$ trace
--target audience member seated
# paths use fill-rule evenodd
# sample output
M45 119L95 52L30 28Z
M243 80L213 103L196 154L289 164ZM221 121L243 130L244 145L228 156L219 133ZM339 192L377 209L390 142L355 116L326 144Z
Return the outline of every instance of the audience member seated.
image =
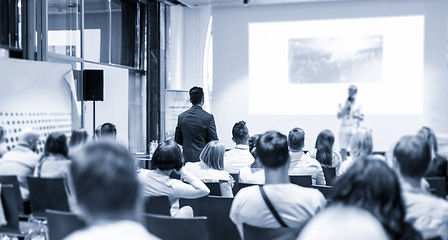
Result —
M68 145L69 149L69 153L71 154L75 152L81 148L85 143L87 143L88 138L88 134L86 130L84 129L76 129L72 131L70 139Z
M261 136L261 134L254 134L256 135L251 136L248 141L249 149L249 150L251 154L254 158L255 160L256 156L256 145L258 140Z
M3 155L7 152L7 150L4 143L6 132L6 131L1 125L0 127L0 159L1 159Z
M167 140L159 145L153 156L151 165L154 170L140 170L138 176L140 181L143 186L143 196L168 196L172 206L171 211L171 215L177 217L193 217L192 207L186 206L179 209L179 198L188 198L190 199L202 197L208 195L210 191L204 183L200 179L189 173L183 167L183 163L182 154L179 146L175 142ZM177 179L169 178L172 171L176 172L186 183Z
M215 140L208 143L202 151L199 157L200 161L198 162L187 162L184 167L184 169L204 182L220 182L221 195L227 197L233 197L232 188L234 181L232 177L227 171L223 170L224 166L224 158L225 146L220 142Z
M56 132L49 135L46 140L45 146L44 153L41 157L34 171L34 176L38 177L53 178L61 178L65 179L65 184L67 195L68 200L71 211L78 213L79 209L77 208L73 194L71 194L70 184L69 181L71 181L70 174L70 168L71 162L68 158L68 152L67 139L65 134L58 132Z
M342 204L348 206L353 206L361 208L371 213L382 224L390 239L422 239L419 233L409 224L405 222L405 209L402 198L399 179L393 170L389 168L385 161L378 160L372 156L365 159L361 159L355 162L347 172L339 178L334 186L334 190L331 204Z
M116 139L117 131L116 127L114 124L110 123L105 123L101 126L100 137L102 139L110 139L114 140Z
M39 155L35 153L39 139L39 135L36 131L29 129L23 129L19 135L18 143L15 148L5 154L0 161L0 175L17 175L20 187L21 195L24 200L29 200L29 195L28 186L26 176L33 176L34 169L37 164L39 160Z
M447 189L448 189L448 175L447 177L448 171L448 163L447 159L438 153L438 144L436 136L432 129L428 127L422 127L417 134L418 135L427 140L430 146L431 152L431 161L427 170L425 174L425 177L445 177Z
M421 185L422 179L431 161L431 150L430 146L426 140L418 136L403 136L395 146L393 154L397 164L399 173L406 210L406 221L412 224L416 229L420 231L424 239L439 237L444 240L448 239L448 202L440 198L434 196L422 189Z
M351 166L355 162L360 159L363 159L372 153L373 145L371 130L364 127L359 128L354 130L350 142L350 157L342 163L339 170L338 175L344 174Z
M241 168L250 166L254 162L254 158L249 150L248 142L249 136L249 132L245 122L240 120L239 122L235 123L232 129L232 140L236 143L236 147L226 152L224 158L224 169L230 173L238 173Z
M83 148L72 157L73 161L71 168L71 175L78 205L82 211L82 216L87 224L86 228L73 233L65 239L72 240L108 239L112 240L119 239L134 239L138 240L159 239L147 232L143 225L139 223L140 217L143 207L142 195L134 165L134 160L123 146L110 142L92 142Z
M322 167L320 163L316 159L312 158L304 153L303 150L305 138L305 132L300 128L293 128L289 133L288 138L289 152L291 160L290 166L288 171L290 175L311 175L312 179L312 184L325 185L325 180Z
M368 212L360 208L343 206L333 206L321 212L308 223L299 236L298 240L308 240L312 239L327 240L389 240L389 239L385 231L377 219Z
M324 197L318 190L310 188L305 188L291 183L288 174L288 170L290 161L288 147L287 137L278 132L270 131L261 136L257 144L257 155L263 166L266 177L264 186L253 186L244 188L239 191L234 200L230 212L230 218L238 228L241 236L243 236L243 223L257 227L270 228L278 228L283 226L293 228L302 228L308 220L324 207L326 202ZM264 191L266 197L272 203L273 207L278 214L279 218L274 217L273 213L267 205L261 191Z
M94 139L99 139L101 135L101 129L102 125L100 125L95 128Z
M328 129L320 132L316 140L315 148L307 152L307 155L315 159L320 163L322 167L335 167L336 173L339 172L339 169L342 162L342 158L339 152L334 150L333 146L335 139L333 133Z
M239 176L239 183L258 184L264 184L265 182L265 175L264 170L262 167L262 165L257 157L256 152L256 146L257 142L261 135L262 134L257 134L249 138L249 148L250 152L254 158L254 163L249 167L245 167L240 169Z
M47 138L45 145L44 153L40 159L35 169L34 175L38 177L61 178L68 179L69 174L69 170L71 162L68 158L68 153L67 140L65 134L57 132L58 133L51 133Z

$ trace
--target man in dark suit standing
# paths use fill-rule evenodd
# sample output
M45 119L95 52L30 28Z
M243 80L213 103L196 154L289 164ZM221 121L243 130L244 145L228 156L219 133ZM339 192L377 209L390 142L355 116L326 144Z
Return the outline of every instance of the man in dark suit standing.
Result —
M202 109L204 102L204 96L203 89L200 87L195 86L189 90L190 101L193 105L190 109L180 114L178 118L178 121L175 133L175 141L179 144L183 146L183 153L185 162L195 162L199 161L199 156L202 150L209 141L218 140L215 123L213 115L208 113Z

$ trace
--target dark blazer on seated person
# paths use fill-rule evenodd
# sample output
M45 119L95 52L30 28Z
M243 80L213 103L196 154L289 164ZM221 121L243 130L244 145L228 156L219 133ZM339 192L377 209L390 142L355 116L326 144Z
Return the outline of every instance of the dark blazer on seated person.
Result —
M210 114L203 110L200 106L194 105L189 109L179 115L176 129L175 134L175 141L179 144L183 146L183 153L185 162L195 162L199 161L199 156L202 150L206 145L209 141L218 140L215 123L214 116Z

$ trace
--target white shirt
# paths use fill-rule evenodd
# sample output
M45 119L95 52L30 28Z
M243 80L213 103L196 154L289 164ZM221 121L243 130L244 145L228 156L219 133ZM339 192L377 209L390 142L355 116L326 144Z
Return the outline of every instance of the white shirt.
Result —
M339 176L345 173L355 162L356 161L352 158L354 157L349 157L343 162L342 162L338 173L336 174Z
M289 175L311 175L312 179L312 184L325 185L325 180L322 168L320 164L316 159L312 158L308 155L307 155L302 151L289 151L291 161L290 166L288 171Z
M221 183L220 185L222 189L221 194L230 193L232 192L232 188L234 184L234 179L227 171L223 170L214 169L206 165L204 162L200 161L201 162L187 162L184 167L184 169L204 182L213 182L226 181L226 183ZM229 196L233 197L233 194Z
M295 228L301 228L311 218L325 206L326 202L325 198L318 190L310 188L306 188L293 184L270 184L264 185L264 189L268 198L282 219L288 227ZM230 212L230 217L233 222L238 228L242 234L242 224L245 223L254 226L266 228L277 228L281 227L267 206L261 194L258 186L252 186L241 189L236 196L232 204Z
M224 170L228 171L230 173L238 173L241 168L246 167L250 167L250 165L254 162L254 158L250 152L249 150L249 146L247 145L242 145L238 144L235 148L230 150L225 153L224 158Z
M242 183L255 184L264 184L265 182L265 176L264 169L262 168L254 168L247 167L240 169L239 177L239 181Z
M100 225L94 225L77 231L69 235L65 240L95 240L99 239L118 240L126 239L139 240L143 240L160 239L153 235L148 232L141 224L133 221L127 220L120 221L107 223Z
M205 182L219 182L219 180L228 181L232 186L234 181L230 174L227 171L223 170L214 169L206 165L204 162L200 161L201 162L187 162L184 167L184 169L188 171L191 174L197 177L201 180Z
M439 236L444 240L448 240L448 202L444 199L433 196L421 188L413 188L410 184L405 181L401 180L402 191L406 212L405 221L411 223L414 227L417 230L421 233L424 239L435 238L433 237Z
M350 107L350 111L346 115L341 118L341 127L351 128L355 128L359 126L360 120L359 118L353 117L362 115L361 110L362 110L361 106L357 104L356 99L351 103L348 103L348 100L344 103L339 104L339 111L343 111L341 110L344 108L345 104L347 104L351 105Z
M149 170L145 169L138 172L138 177L141 184L143 192L143 196L168 196L172 206L171 211L171 215L175 215L178 209L179 205L178 198L187 198L192 199L202 197L208 195L210 191L206 185L198 178L184 170L182 170L183 174L181 176L186 183L177 179L171 178L163 172L159 170Z
M21 193L23 199L27 200L29 196L28 186L26 176L33 176L34 169L37 164L39 160L39 156L28 148L20 145L17 145L14 149L4 154L0 162L0 175L17 175Z

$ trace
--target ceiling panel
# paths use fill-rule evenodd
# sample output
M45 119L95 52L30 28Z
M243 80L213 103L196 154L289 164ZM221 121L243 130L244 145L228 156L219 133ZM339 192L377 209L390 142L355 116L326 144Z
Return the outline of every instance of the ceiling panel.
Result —
M299 3L322 2L330 2L353 1L369 1L367 0L176 0L189 7L210 6L234 6L257 5L276 4Z

